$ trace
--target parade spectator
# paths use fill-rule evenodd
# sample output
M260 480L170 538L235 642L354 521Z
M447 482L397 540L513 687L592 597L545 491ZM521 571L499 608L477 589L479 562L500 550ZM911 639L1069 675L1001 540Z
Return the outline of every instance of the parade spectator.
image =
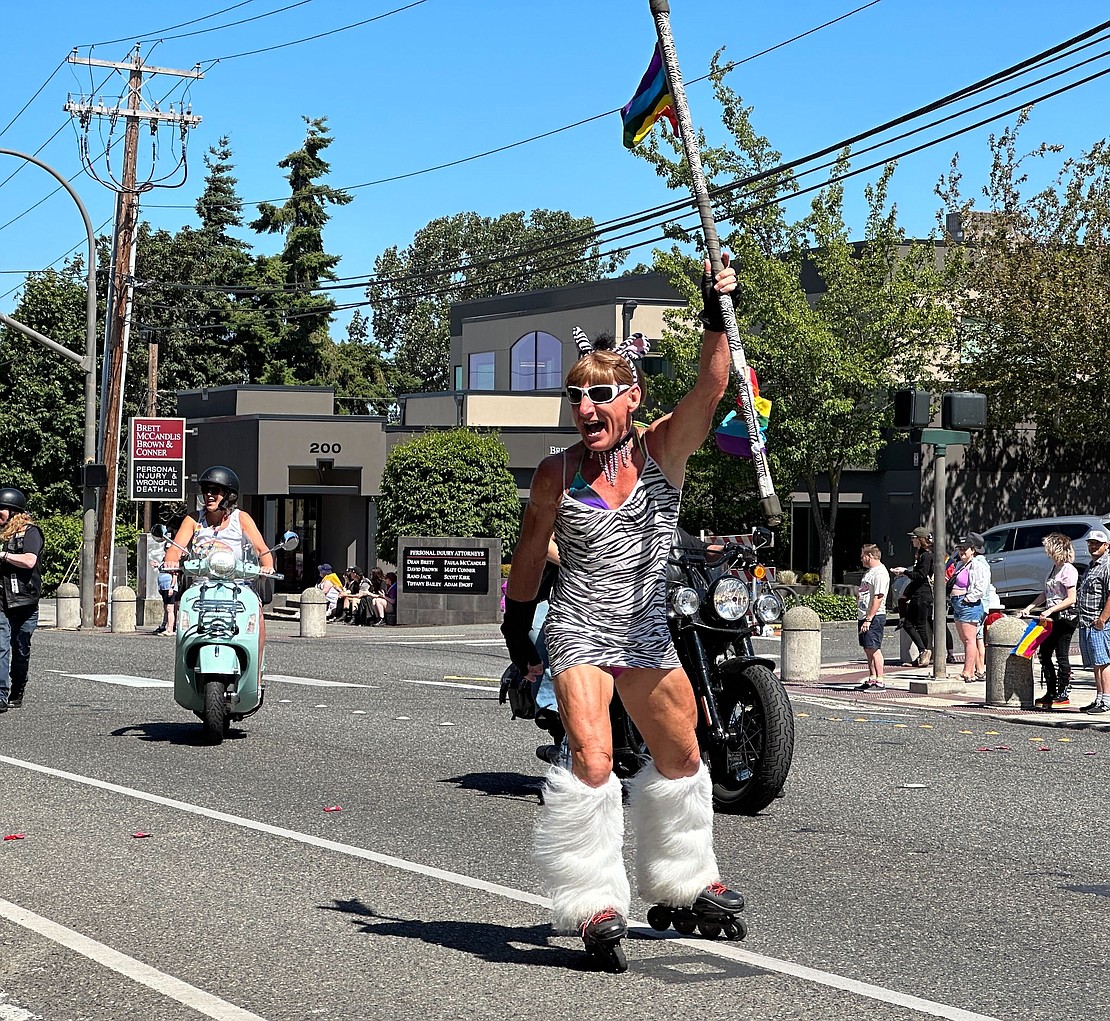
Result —
M958 636L964 648L964 662L961 678L965 683L985 679L985 664L979 642L982 625L986 615L986 602L991 582L990 568L982 552L984 541L981 534L972 532L956 540L957 556L949 583L950 602Z
M914 552L914 562L911 568L893 567L890 573L894 575L906 575L909 580L899 600L902 626L912 642L919 650L919 654L913 665L919 667L929 666L932 660L933 631L932 627L933 605L932 577L934 569L931 533L924 526L917 526L909 535Z
M885 625L885 606L890 587L890 578L887 569L881 564L881 552L878 546L869 544L862 547L860 559L865 572L859 586L858 598L859 644L864 650L870 676L857 687L862 691L885 691L882 645Z
M0 491L0 714L21 707L28 678L31 639L38 622L38 604L42 586L40 559L44 545L44 535L27 511L27 500L23 492L13 487L2 487Z
M176 619L177 607L180 600L180 591L175 574L159 570L157 578L158 589L163 603L163 619L159 626L154 630L153 634L165 634L173 636L176 629Z
M338 612L339 600L344 590L340 579L329 563L319 564L318 571L320 580L317 586L324 594L327 604L326 619L335 619Z
M1110 549L1110 537L1102 529L1091 529L1085 537L1091 559L1090 565L1078 585L1077 596L1080 649L1084 666L1093 669L1096 689L1095 701L1083 708L1083 712L1094 715L1110 713L1110 631L1106 630L1110 618L1110 558L1107 554Z
M1044 537L1042 544L1054 563L1046 578L1043 595L1025 608L1025 615L1031 615L1040 608L1037 618L1040 623L1051 626L1051 630L1038 649L1046 692L1036 703L1044 707L1060 708L1070 705L1071 664L1069 656L1070 644L1078 623L1077 596L1078 573L1074 563L1074 548L1070 539L1062 533L1054 532ZM1058 671L1053 661L1055 655Z

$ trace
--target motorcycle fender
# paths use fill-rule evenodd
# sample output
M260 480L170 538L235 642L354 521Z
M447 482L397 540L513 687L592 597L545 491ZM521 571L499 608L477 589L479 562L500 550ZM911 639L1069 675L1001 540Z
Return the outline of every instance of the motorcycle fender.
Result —
M196 672L205 675L225 674L236 678L240 672L240 664L235 649L228 645L208 644L200 648L196 663Z
M773 673L777 672L778 664L773 660L768 658L758 657L744 657L729 661L738 664L742 667L753 664L767 667Z

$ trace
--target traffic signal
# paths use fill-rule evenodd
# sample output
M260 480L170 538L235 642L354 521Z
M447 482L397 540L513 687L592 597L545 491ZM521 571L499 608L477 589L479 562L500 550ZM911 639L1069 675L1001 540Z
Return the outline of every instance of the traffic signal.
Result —
M980 393L970 392L950 392L943 395L941 408L942 428L952 430L976 431L984 429L987 424L987 415L986 396Z
M926 428L931 422L931 394L927 391L912 389L900 389L893 392L893 424L896 429L910 430Z

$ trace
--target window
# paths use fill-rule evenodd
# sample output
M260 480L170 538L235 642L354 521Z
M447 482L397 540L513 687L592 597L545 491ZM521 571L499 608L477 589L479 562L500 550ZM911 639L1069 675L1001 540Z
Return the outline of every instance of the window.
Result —
M460 364L453 367L453 389L459 391L463 389L463 368Z
M510 388L514 391L520 391L560 389L562 384L562 342L550 334L538 331L526 334L516 341L511 350L511 371Z
M469 356L468 363L469 390L495 390L494 353L491 351L474 353Z
M1014 529L1002 529L987 533L984 537L984 554L991 555L1013 549L1012 541L1014 536Z

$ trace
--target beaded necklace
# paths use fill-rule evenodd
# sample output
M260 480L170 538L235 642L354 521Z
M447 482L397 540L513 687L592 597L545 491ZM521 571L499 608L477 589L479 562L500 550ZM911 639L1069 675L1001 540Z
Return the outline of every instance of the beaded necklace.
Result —
M635 430L633 430L620 442L608 450L594 453L610 486L615 486L616 478L621 465L627 467L632 464Z

